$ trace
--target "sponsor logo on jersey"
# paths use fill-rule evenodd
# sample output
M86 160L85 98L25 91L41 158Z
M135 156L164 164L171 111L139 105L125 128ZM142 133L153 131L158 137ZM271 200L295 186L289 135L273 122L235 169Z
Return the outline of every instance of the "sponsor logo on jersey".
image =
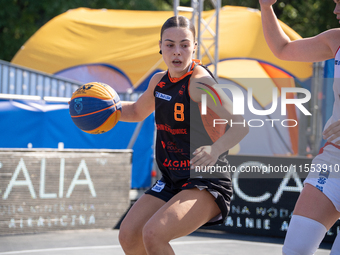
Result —
M181 89L179 91L179 95L182 96L183 96L186 86L184 85L182 85Z
M188 185L192 183L190 182L188 182L184 184L183 183L182 187L186 187Z
M335 65L340 65L340 60L335 60Z
M163 161L163 166L167 167L170 170L189 170L190 168L190 160L171 160L165 159L164 163ZM180 168L189 168L187 169L178 169Z
M189 153L184 153L184 149L182 148L178 148L176 143L171 141L169 141L166 143L163 141L161 141L163 149L167 149L165 150L169 153L179 153L183 155L187 155Z
M160 82L156 85L159 86L161 88L162 88L167 84L164 82Z
M158 98L168 101L170 101L172 97L169 95L168 95L158 92L157 91L155 96Z
M160 124L156 124L157 130L161 130L171 133L172 135L183 134L188 134L187 129L173 129L168 125Z

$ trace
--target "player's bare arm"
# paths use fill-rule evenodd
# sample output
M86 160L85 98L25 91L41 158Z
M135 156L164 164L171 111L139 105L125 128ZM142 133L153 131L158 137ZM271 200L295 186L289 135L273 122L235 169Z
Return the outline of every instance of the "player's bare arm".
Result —
M157 85L161 78L164 74L164 72L159 72L161 73L156 73L151 79L148 87L146 91L140 96L136 102L124 101L122 101L122 112L121 116L120 121L131 122L138 122L143 120L149 116L154 110L155 108L154 89Z
M214 164L218 160L218 156L230 149L240 142L246 135L249 131L249 128L241 115L232 115L232 102L222 89L214 86L216 83L207 72L204 68L198 67L194 74L195 75L191 82L189 89L191 98L197 102L201 102L201 97L204 92L201 88L206 88L205 84L213 87L220 97L222 104L215 104L213 100L207 99L207 107L209 108L221 118L235 123L245 123L245 126L240 125L234 126L229 128L227 132L216 141L213 145L209 146L203 146L197 149L194 153L195 156L192 160L192 167L206 165L210 165Z
M260 0L261 8L261 12L264 35L268 45L276 57L284 60L308 62L315 62L322 61L333 58L339 45L334 42L340 41L340 29L335 29L329 30L314 37L291 41L289 37L286 35L281 27L272 7L276 0Z

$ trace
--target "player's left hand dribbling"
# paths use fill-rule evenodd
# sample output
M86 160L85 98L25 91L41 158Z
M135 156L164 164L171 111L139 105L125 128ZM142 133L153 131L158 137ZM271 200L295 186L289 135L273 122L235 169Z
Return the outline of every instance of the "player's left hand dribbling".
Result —
M190 160L191 169L194 169L196 166L201 167L207 166L211 166L215 164L218 158L218 153L214 152L212 146L204 146L197 148L193 153L194 157Z

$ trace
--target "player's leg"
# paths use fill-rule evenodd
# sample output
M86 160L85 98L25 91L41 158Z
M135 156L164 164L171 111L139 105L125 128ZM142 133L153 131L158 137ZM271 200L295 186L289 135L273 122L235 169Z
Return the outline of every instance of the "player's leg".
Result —
M294 214L303 216L317 221L324 225L328 229L333 226L335 222L340 216L340 212L338 212L333 204L329 198L325 194L315 187L307 183L304 188L298 200L294 209Z
M340 234L337 234L337 236L332 246L332 247L330 255L340 255Z
M209 221L220 213L220 209L215 202L215 198L206 190L200 190L194 187L193 189L183 190L176 195L153 215L145 225L143 231L143 238L145 247L148 255L155 254L159 255L164 254L175 254L169 244L169 241L176 238L187 235L194 231L199 227Z
M133 255L146 254L143 242L142 235L142 231L145 224L152 216L155 212L165 204L165 201L151 195L144 194L136 201L127 214L122 222L120 226L119 235L119 240L122 247L126 255Z
M315 187L307 183L301 193L295 207L293 215L286 236L283 248L283 254L314 254L320 243L324 237L327 231L336 221L340 217L340 213L336 209L333 204L324 193Z

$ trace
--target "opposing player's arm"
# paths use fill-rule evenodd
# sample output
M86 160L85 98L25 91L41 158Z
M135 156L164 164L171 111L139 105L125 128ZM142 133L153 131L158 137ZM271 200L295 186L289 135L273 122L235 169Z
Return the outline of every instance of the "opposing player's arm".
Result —
M266 41L273 54L280 59L285 60L307 62L313 62L322 61L333 58L338 46L334 44L335 39L340 40L340 29L335 29L329 30L316 36L309 38L301 39L293 41L287 36L281 27L272 7L271 3L276 1L266 0L261 0L261 13L263 30Z
M120 121L129 122L138 122L143 120L149 116L155 109L154 89L164 74L162 72L154 75L151 79L149 83L149 85L146 91L140 96L136 102L128 101L122 101L122 113L120 119Z
M230 149L240 142L246 135L249 131L249 128L247 124L244 120L243 116L239 115L233 115L232 102L222 89L216 86L216 82L212 79L204 68L198 67L197 73L191 81L189 89L190 96L194 101L198 102L202 102L202 94L207 94L207 108L211 109L215 113L222 119L228 121L228 123L245 123L243 124L230 126L227 132L218 139L211 147L211 155L215 155L217 157L221 154ZM213 99L208 92L210 92L215 98L215 102ZM215 97L216 92L219 95ZM193 158L193 162L196 160ZM213 158L211 162L215 160Z

